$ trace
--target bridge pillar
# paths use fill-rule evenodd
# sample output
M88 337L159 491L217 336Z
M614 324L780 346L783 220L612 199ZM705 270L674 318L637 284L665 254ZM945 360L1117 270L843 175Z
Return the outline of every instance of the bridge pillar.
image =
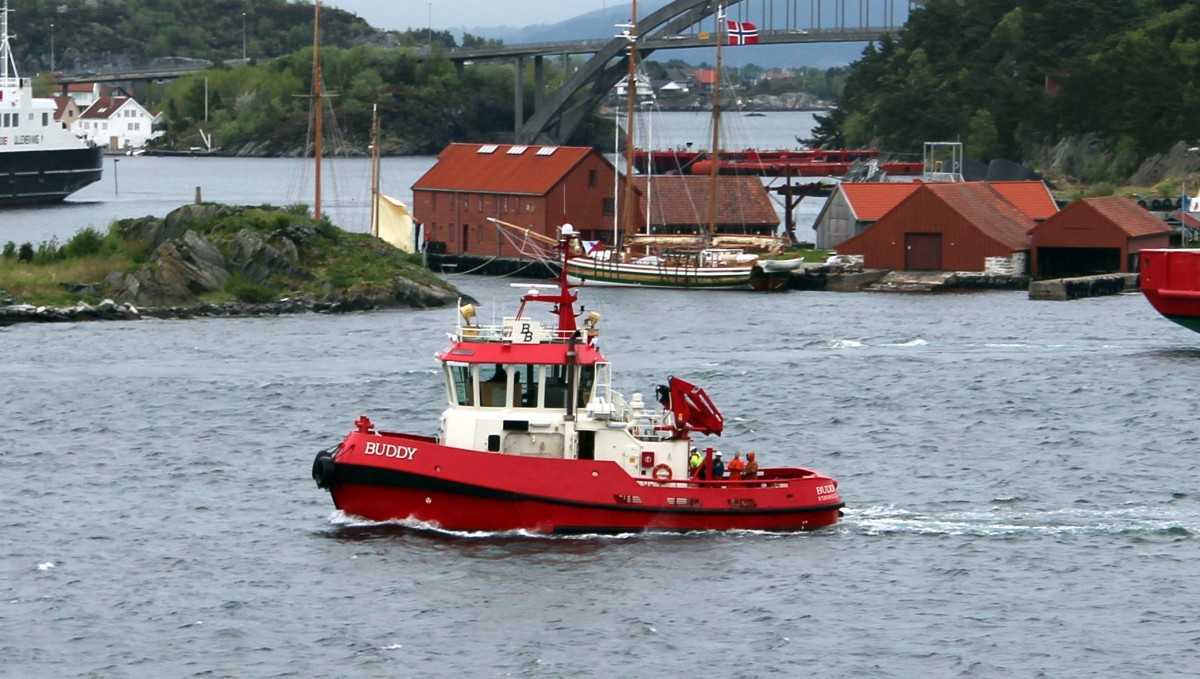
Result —
M514 140L519 134L524 123L523 100L523 72L525 60L524 57L517 56L515 65L514 88Z
M544 78L543 63L544 59L543 55L536 55L534 59L534 75L535 79L534 98L533 104L535 113L542 105L545 83Z

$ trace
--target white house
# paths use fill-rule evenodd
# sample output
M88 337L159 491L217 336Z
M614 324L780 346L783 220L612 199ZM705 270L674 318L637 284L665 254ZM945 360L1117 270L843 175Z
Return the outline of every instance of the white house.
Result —
M148 141L161 135L162 131L154 131L154 116L131 97L117 96L99 98L81 114L71 127L73 132L111 150L137 149L143 147Z
M649 98L653 98L654 94L651 81L647 75L640 73L636 75L636 84L638 97L644 99ZM628 76L626 75L614 86L613 91L617 97L625 97L628 93Z

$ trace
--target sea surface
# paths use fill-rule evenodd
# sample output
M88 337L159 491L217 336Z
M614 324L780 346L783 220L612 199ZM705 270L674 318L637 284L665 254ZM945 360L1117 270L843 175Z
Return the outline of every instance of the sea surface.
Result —
M726 417L727 431L713 444L726 452L756 450L763 464L809 466L837 477L847 508L837 527L800 535L748 532L544 538L518 534L445 534L345 517L309 476L315 452L337 442L363 413L386 428L432 435L446 401L434 357L455 322L454 309L257 318L18 325L0 331L0 676L4 678L383 677L1192 677L1200 665L1200 475L1197 468L1200 337L1163 319L1137 294L1062 302L1034 302L1018 291L930 295L806 292L775 294L584 288L581 302L602 314L600 346L614 365L616 389L649 395L672 374L704 386ZM477 299L481 319L512 314L524 280L454 275L450 281ZM266 203L274 176L262 171L259 192L199 169L188 178ZM158 167L282 168L285 162L139 158ZM145 213L174 206L151 188L134 200L121 160L121 194ZM32 212L101 219L117 200Z
M443 535L340 515L309 477L314 453L338 441L363 413L385 428L433 434L445 399L433 356L456 319L451 309L262 318L23 325L0 329L0 472L6 480L0 531L0 677L804 677L1186 677L1200 668L1200 621L1196 614L1200 558L1196 412L1200 338L1162 319L1136 294L1067 302L1034 302L1016 291L939 295L699 292L584 288L584 305L603 314L601 345L616 368L614 387L647 394L673 374L703 385L727 417L727 434L714 444L727 452L756 450L765 465L807 465L837 477L847 508L839 526L807 534L751 533L544 538L516 534ZM523 281L463 276L452 281L480 301L480 316L511 314Z

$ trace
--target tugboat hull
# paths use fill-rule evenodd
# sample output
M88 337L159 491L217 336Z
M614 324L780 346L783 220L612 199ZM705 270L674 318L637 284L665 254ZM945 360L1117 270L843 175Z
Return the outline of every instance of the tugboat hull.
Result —
M354 433L344 441L335 454L319 453L314 463L314 480L331 491L335 506L346 513L376 521L417 521L451 531L526 531L559 534L723 530L800 531L835 525L844 507L833 480L810 470L794 468L764 470L756 481L660 480L632 477L612 462L550 459L498 455L442 446L427 439L388 434L382 436ZM391 452L395 457L384 457L366 450Z

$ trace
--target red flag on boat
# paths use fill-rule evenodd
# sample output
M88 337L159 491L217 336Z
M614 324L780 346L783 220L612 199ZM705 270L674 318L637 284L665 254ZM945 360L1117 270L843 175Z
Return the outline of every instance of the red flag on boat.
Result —
M726 21L727 25L728 41L728 45L741 45L760 44L758 30L755 24L748 22Z

